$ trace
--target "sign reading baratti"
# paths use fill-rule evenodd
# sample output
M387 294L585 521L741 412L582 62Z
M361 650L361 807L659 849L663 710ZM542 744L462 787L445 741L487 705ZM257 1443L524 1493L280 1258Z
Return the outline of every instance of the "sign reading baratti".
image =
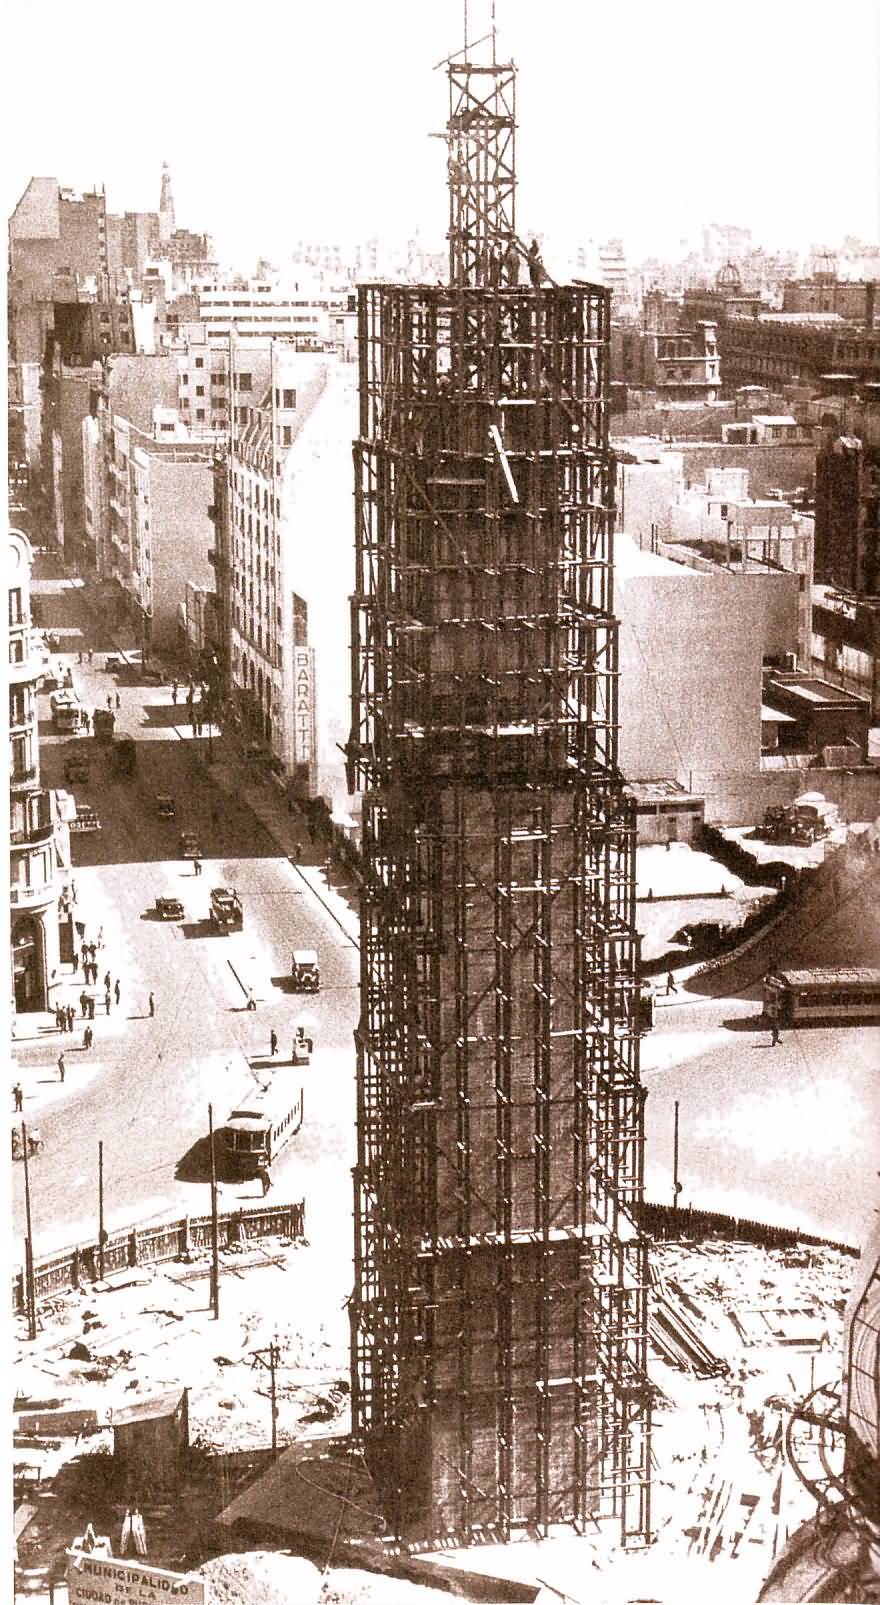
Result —
M109 1558L72 1549L67 1549L67 1586L70 1605L156 1605L165 1601L174 1601L176 1605L204 1605L205 1595L204 1579L193 1575L185 1575L145 1565L141 1562Z

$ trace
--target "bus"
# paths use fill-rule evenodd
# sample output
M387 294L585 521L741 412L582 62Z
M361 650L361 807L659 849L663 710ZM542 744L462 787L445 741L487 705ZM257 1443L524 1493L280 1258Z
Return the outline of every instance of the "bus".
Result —
M852 966L848 967L823 967L769 972L764 979L763 996L765 1015L776 1018L780 1025L789 1027L819 1021L840 1021L856 1023L880 1021L880 968Z
M222 1140L230 1166L237 1177L242 1179L256 1176L261 1168L268 1168L284 1147L299 1131L303 1118L303 1087L301 1081L291 1076L290 1069L254 1073L252 1085L242 1096L228 1117L223 1130Z
M50 704L53 722L56 731L69 734L78 732L85 727L85 712L78 700L74 691L67 689L63 689L54 692L51 697Z

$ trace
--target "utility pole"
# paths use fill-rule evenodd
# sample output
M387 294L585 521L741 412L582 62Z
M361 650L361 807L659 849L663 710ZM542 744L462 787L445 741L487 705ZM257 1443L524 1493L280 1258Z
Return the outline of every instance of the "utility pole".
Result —
M98 1202L99 1222L98 1245L98 1265L99 1279L103 1280L105 1273L105 1243L106 1235L104 1227L104 1197L103 1174L103 1141L99 1139L98 1148Z
M21 1127L21 1142L24 1167L26 1216L25 1267L26 1297L28 1316L28 1340L36 1340L36 1316L31 1203L29 1181L28 1140L26 1124L23 1120Z
M254 1351L254 1362L268 1367L270 1374L271 1426L271 1447L273 1458L277 1453L277 1408L276 1369L280 1359L280 1349L274 1340L266 1349ZM268 1360L264 1357L268 1355Z
M677 1212L679 1207L678 1202L679 1196L682 1190L682 1186L679 1180L679 1103L677 1099L674 1104L673 1160L673 1209Z
M216 1165L213 1119L213 1107L210 1103L208 1107L210 1152L212 1259L210 1284L211 1288L211 1306L214 1320L219 1319L219 1264L217 1190Z

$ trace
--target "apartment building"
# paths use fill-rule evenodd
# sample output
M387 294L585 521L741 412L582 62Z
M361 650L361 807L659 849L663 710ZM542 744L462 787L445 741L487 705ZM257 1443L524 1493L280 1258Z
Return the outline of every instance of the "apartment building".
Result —
M316 539L316 531L298 519L295 447L327 384L328 363L277 342L272 346L269 383L255 390L246 352L233 367L234 420L227 470L228 545L230 554L231 620L230 669L233 700L243 725L251 737L264 745L299 795L315 795L316 781L314 658L308 642L308 606L296 588L297 560L303 544Z
M300 350L323 350L330 335L329 317L331 298L325 296L317 297L298 285L284 286L277 281L268 279L226 282L200 282L196 287L199 320L204 324L210 342L226 344L232 334L239 342L264 341L269 337L293 342ZM345 306L345 298L338 295L331 304Z
M38 737L37 690L40 668L31 645L31 584L32 548L21 531L11 530L8 537L8 674L10 835L9 890L12 1001L16 1013L43 1011L49 1006L51 986L61 963L73 955L74 928L69 908L65 908L70 859L67 826L61 821L54 793L41 786Z

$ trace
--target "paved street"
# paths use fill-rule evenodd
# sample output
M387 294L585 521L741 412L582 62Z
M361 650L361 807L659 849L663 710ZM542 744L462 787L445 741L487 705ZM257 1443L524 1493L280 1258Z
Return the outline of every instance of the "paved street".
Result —
M659 998L656 1029L642 1044L642 1078L646 1091L646 1190L649 1200L672 1203L674 1103L679 1101L679 1147L680 1203L800 1228L811 1233L858 1244L863 1241L876 1194L877 1066L880 1061L880 1028L810 1027L784 1031L780 1045L772 1049L756 987L733 999L700 997L681 984L679 995Z
M24 1118L38 1126L46 1147L30 1166L36 1253L95 1236L98 1142L104 1143L105 1212L108 1229L159 1215L208 1212L205 1157L209 1102L221 1126L247 1079L246 1057L268 1054L270 1028L277 1030L281 1058L286 1056L296 1022L308 1018L317 1046L305 1079L305 1118L302 1132L273 1170L273 1196L324 1200L306 1215L311 1238L325 1230L343 1271L350 1259L351 1167L354 1151L354 1052L358 967L351 912L329 886L305 831L294 818L281 825L304 843L303 865L292 865L248 804L249 783L225 743L214 742L214 764L207 763L207 741L195 741L172 704L170 687L138 684L133 675L109 676L100 665L115 643L94 628L76 588L37 591L46 623L62 630L61 653L88 708L120 699L117 726L137 741L137 773L130 779L115 778L96 740L79 737L75 746L91 759L90 781L71 788L101 816L101 832L72 836L77 918L86 925L86 941L101 938L94 1047L84 1052L79 1005L73 1036L59 1034L46 1016L21 1018L16 1046L25 1098ZM214 936L207 921L210 887L231 884L243 899L244 929ZM50 733L48 695L41 697L41 759L44 783L63 787L63 756L72 741ZM293 947L317 948L323 985L318 996L300 996L289 990L290 957ZM178 857L180 830L197 830L204 855L201 875ZM178 896L186 909L183 923L162 923L151 913L157 894ZM221 1209L256 1200L258 1182L221 1185ZM15 1166L14 1223L18 1250L23 1228L22 1166ZM121 982L120 1005L104 1013L104 973ZM154 803L157 791L176 797L177 818L160 820ZM76 1001L84 983L66 967L59 994ZM65 1051L66 1080L61 1088L55 1061ZM258 1008L246 1010L247 988L252 988ZM91 645L92 667L76 658ZM157 1013L150 1019L146 1002L153 991Z

